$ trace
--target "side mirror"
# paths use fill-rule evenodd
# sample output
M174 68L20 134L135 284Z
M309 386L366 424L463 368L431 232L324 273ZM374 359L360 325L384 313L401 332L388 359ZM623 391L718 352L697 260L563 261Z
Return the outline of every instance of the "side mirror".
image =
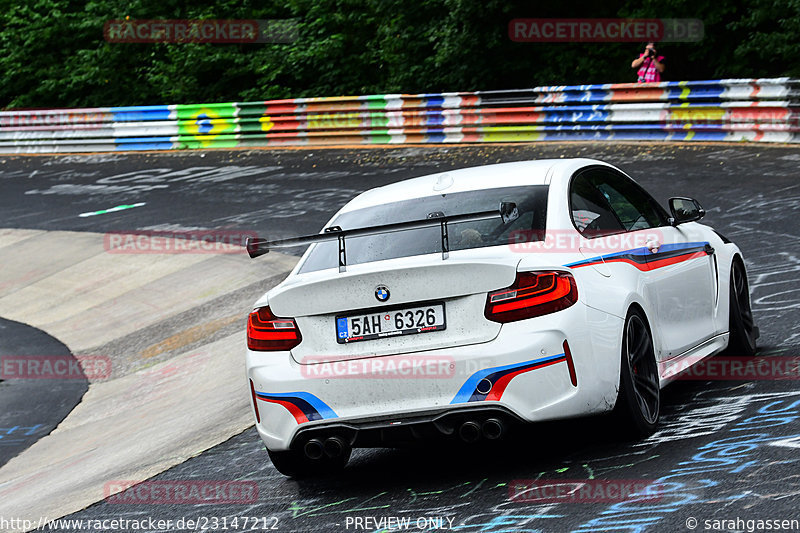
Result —
M669 199L669 206L672 216L669 220L670 225L675 226L681 223L689 222L699 220L704 216L706 212L698 202L692 198L680 197L674 197Z

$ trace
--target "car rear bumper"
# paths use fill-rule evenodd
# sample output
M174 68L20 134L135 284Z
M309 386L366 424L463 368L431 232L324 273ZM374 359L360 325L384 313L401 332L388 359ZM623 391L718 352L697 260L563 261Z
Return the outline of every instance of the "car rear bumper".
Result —
M350 447L374 447L389 446L423 440L431 440L439 437L469 440L469 436L461 435L464 424L470 422L476 424L475 440L482 438L496 439L508 428L525 422L520 416L502 405L488 405L470 406L464 405L455 407L401 415L369 417L358 419L351 419L301 427L296 432L290 445L293 449L301 449L304 443L315 438L323 441L331 437L338 437Z
M252 384L260 419L257 429L269 450L286 450L312 435L336 434L358 447L387 445L394 441L452 432L454 427L471 417L479 422L498 417L508 422L523 421L528 422L585 415L610 409L615 402L620 362L619 350L623 320L579 303L567 309L544 316L503 325L500 334L493 340L485 343L397 355L306 365L297 364L288 352L247 352L247 375ZM570 354L577 382L573 384L568 362Z

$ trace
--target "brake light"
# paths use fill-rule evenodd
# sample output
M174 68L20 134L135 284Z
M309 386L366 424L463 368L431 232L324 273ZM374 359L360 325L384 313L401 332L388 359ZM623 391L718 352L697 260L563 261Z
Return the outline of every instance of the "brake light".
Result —
M251 312L248 318L247 329L247 345L250 350L263 351L283 351L292 349L300 343L302 339L300 332L293 318L280 318L275 316L268 307L262 307Z
M544 315L565 309L577 302L578 298L577 287L573 276L566 272L549 271L551 272L519 272L514 284L507 288L488 293L484 316L491 321L505 323Z

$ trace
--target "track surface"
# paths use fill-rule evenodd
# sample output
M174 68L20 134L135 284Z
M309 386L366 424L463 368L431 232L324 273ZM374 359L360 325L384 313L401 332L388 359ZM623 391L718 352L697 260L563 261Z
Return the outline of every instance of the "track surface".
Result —
M18 379L20 364L28 365L29 361L37 361L42 364L59 364L61 368L67 368L76 360L64 344L40 330L18 322L0 319L0 358L13 357L8 368L4 368L0 376L12 378L0 381L0 467L39 439L52 431L78 403L88 388L88 382L81 369L69 379ZM80 369L79 364L72 367Z
M795 381L681 381L666 389L662 430L647 441L627 444L613 437L604 418L538 425L494 446L357 451L345 472L334 479L291 481L276 473L253 429L164 473L157 480L253 480L259 485L258 503L244 505L142 505L102 503L68 517L81 519L124 518L267 517L266 525L280 531L377 531L380 526L363 518L410 517L413 531L418 518L442 519L441 527L464 531L688 531L687 519L716 520L799 519L800 388ZM616 164L639 181L660 200L679 195L696 197L708 211L705 221L739 244L747 260L756 320L761 327L761 352L777 357L797 356L800 343L800 290L796 282L800 269L798 147L555 144L526 146L317 150L0 158L0 227L98 231L148 229L222 228L253 231L271 237L318 231L338 207L363 190L409 177L472 165L547 157L593 157ZM656 502L524 504L508 499L514 480L580 479L657 480L667 492ZM139 207L92 216L77 216L117 206L145 203Z

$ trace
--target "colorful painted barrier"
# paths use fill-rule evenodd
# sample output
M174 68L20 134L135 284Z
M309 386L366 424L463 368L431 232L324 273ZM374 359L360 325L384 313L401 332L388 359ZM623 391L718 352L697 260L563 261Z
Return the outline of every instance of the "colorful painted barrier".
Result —
M466 93L369 95L230 103L40 110L9 110L0 112L0 153L96 152L100 151L247 148L306 145L514 142L576 140L719 141L800 142L800 80L785 78L766 79L736 79L640 84L616 84L536 87L528 89Z

